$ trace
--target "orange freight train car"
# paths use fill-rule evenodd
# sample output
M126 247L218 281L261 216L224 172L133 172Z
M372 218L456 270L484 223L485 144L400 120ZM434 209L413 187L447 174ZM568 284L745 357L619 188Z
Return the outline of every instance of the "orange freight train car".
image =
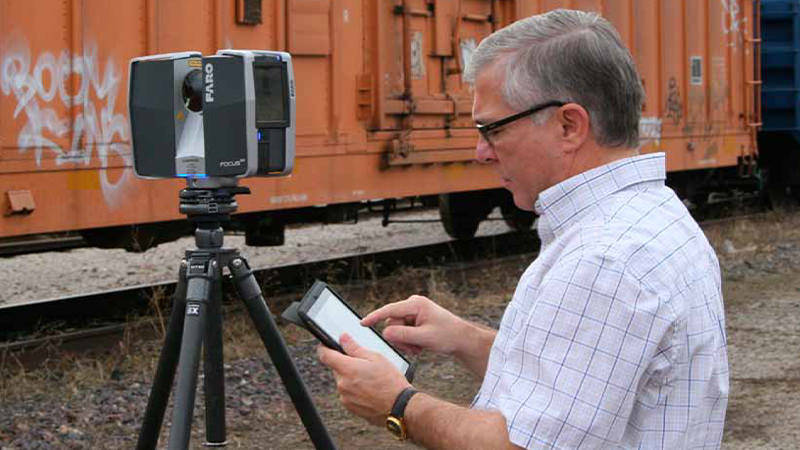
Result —
M460 75L474 48L486 34L521 17L560 7L598 11L615 24L639 66L647 96L641 123L643 152L665 151L674 180L699 168L748 168L756 152L755 133L758 109L755 100L753 6L749 0L131 0L42 0L0 1L0 207L0 237L82 229L96 243L120 244L118 232L147 228L158 233L169 228L163 224L178 220L177 193L183 187L182 180L142 181L133 176L127 108L127 62L134 56L190 50L212 53L221 48L255 48L288 51L293 55L297 90L297 155L294 175L280 179L247 179L254 195L239 198L243 221L257 243L259 230L276 231L282 223L314 210L313 205L356 205L366 200L467 192L440 197L447 231L462 237L471 234L481 218L498 202L508 206L508 197L489 190L500 185L491 170L471 161L477 136L471 118L471 95Z

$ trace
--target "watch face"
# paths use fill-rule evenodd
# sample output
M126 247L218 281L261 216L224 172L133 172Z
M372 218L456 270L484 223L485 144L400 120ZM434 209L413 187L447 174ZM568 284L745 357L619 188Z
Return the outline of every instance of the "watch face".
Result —
M386 421L386 428L396 437L401 440L406 438L404 428L400 420L394 417L389 416Z

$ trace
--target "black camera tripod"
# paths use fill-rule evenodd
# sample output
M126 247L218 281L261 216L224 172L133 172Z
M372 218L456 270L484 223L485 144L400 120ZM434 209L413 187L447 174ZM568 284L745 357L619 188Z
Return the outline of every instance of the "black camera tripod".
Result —
M250 316L316 449L336 449L291 358L247 262L236 249L223 248L223 233L222 224L230 220L230 214L238 208L234 195L251 193L249 188L236 186L235 180L190 180L189 187L180 191L180 209L196 226L195 237L197 249L188 250L180 266L178 283L164 343L160 356L136 449L155 449L176 370L178 374L168 449L186 449L189 445L201 348L203 345L206 439L205 446L218 447L226 445L221 304L222 298L222 267L228 266L240 297L246 305Z

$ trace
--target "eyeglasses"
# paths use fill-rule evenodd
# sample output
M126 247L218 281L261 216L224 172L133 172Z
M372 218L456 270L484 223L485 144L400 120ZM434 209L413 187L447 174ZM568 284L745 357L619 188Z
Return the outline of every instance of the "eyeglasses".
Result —
M498 128L530 115L534 114L549 107L560 107L565 105L565 102L557 101L548 101L550 102L543 103L521 112L510 115L488 124L478 125L476 127L481 136L488 144L493 145L491 138L492 132Z

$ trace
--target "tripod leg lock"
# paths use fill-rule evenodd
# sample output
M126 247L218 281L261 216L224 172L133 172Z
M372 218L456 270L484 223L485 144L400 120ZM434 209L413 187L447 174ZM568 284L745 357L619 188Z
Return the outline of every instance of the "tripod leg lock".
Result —
M197 315L197 304L207 304L210 297L213 286L213 281L219 279L219 274L217 262L211 255L203 255L189 258L187 273L187 315Z
M229 268L234 277L239 290L239 295L244 299L249 299L262 296L260 287L252 275L252 272L247 263L243 258L238 257L230 261Z

